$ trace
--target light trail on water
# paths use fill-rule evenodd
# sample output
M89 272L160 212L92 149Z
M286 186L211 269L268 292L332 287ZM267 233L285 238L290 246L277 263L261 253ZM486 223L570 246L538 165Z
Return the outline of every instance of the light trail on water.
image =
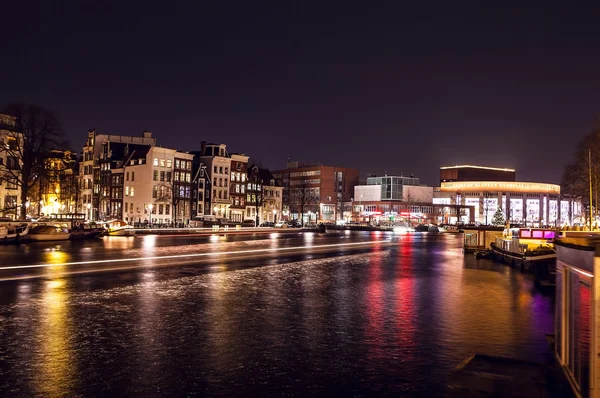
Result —
M192 258L216 256L246 254L252 254L290 251L308 249L312 250L317 249L372 245L390 241L384 240L376 240L378 241L358 242L333 244L325 245L299 246L291 247L275 248L255 249L232 251L219 252L197 253L157 256L123 258L107 260L98 260L56 263L49 263L29 265L5 266L0 268L0 270L12 270L38 268L46 268L81 265L104 264L156 260L168 260L184 258Z

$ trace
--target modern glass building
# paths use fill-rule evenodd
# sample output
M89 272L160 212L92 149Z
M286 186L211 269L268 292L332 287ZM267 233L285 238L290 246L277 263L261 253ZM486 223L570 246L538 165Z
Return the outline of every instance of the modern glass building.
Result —
M380 177L367 177L367 185L377 185L381 186L381 200L403 200L403 185L414 186L419 186L419 179L414 177L390 176L384 176Z

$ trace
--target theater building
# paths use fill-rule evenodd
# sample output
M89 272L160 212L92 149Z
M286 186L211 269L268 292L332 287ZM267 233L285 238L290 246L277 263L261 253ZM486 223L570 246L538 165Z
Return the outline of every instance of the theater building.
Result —
M470 210L465 208L460 215L461 222L468 222L472 219L481 224L490 224L496 212L500 207L505 219L512 223L533 226L559 226L581 221L582 209L581 203L570 200L562 200L559 185L540 182L520 182L515 180L515 170L478 166L452 166L440 168L440 187L435 189L433 195L433 203L437 205L453 205L462 204L473 207L474 215L468 214ZM438 223L452 223L457 221L457 215L449 215L449 209L438 216ZM487 180L476 180L488 176Z

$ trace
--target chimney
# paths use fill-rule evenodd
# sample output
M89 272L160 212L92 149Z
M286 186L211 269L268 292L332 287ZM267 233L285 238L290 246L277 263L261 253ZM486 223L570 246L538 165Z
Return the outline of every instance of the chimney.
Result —
M146 130L144 130L143 134L143 138L152 138L152 133Z
M200 152L201 156L205 154L206 146L206 141L201 141L201 147Z

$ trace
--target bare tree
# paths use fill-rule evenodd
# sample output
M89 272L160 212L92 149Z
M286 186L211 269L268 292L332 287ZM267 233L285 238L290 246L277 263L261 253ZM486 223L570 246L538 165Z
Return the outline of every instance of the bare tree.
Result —
M6 155L7 163L3 170L3 174L16 184L20 189L20 198L21 202L20 215L21 220L26 218L26 208L25 204L28 200L30 190L44 173L44 156L52 149L65 146L64 133L61 123L55 113L40 106L21 103L12 103L5 107L4 113L14 117L14 128L6 129L4 135L6 142L0 144L0 155Z
M294 187L290 187L290 206L292 211L297 212L300 216L302 226L304 226L304 215L307 211L311 210L313 206L318 205L318 198L314 192L314 188L310 187L308 181L304 179L300 181L298 185Z
M598 215L598 186L600 182L600 126L581 139L577 147L574 161L565 166L561 184L561 193L563 197L580 201L584 206L591 207ZM590 185L592 188L592 195L596 204L590 203ZM589 210L583 214L588 223L589 214ZM590 177L590 154L591 156L591 180Z
M404 196L404 201L407 208L408 214L408 223L410 227L412 224L412 206L416 203L416 199L414 195L409 191L407 190L406 194Z
M177 219L177 214L178 206L180 201L179 190L179 186L171 181L163 181L157 187L157 196L154 201L154 209L158 205L170 205L171 209L172 223L176 225ZM157 213L160 210L156 209Z

